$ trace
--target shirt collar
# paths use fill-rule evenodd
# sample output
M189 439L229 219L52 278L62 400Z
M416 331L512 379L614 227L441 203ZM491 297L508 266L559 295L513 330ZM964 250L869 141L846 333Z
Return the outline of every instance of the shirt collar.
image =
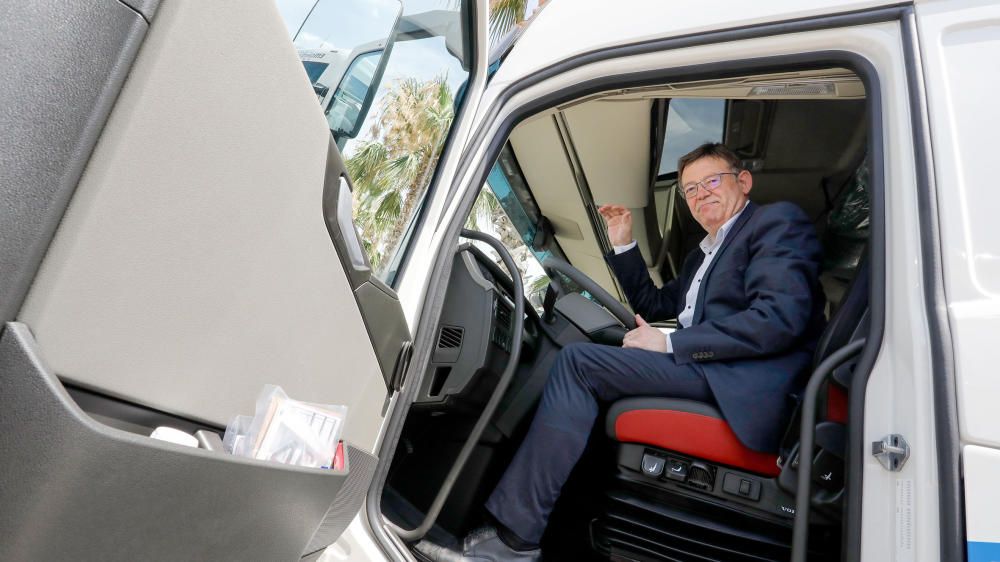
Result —
M729 231L749 204L749 200L747 200L743 208L720 227L714 240L707 234L699 244L702 251L706 253L714 247L721 245Z

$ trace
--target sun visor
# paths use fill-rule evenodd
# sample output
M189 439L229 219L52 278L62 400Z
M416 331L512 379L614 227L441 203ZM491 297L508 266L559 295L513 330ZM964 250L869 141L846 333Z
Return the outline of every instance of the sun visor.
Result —
M647 207L648 202L650 163L650 142L651 100L614 101L595 100L565 109L569 131L596 205L615 203L634 209Z

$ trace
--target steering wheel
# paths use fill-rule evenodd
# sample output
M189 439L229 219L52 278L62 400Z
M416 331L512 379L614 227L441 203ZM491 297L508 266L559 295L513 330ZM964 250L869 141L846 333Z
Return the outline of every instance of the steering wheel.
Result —
M626 329L631 330L637 327L634 314L627 309L622 303L582 272L565 261L557 257L549 256L543 260L542 265L549 277L554 287L558 286L556 272L560 273L575 283L588 293L613 316L622 323ZM553 304L546 302L547 308Z

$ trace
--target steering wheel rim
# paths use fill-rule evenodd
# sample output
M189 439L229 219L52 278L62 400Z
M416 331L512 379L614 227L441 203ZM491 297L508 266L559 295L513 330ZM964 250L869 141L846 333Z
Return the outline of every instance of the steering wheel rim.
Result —
M630 311L619 301L607 291L579 270L564 260L550 255L544 259L542 263L543 268L551 279L555 278L554 272L560 273L574 282L593 296L595 300L623 324L626 329L631 330L637 327L634 314Z

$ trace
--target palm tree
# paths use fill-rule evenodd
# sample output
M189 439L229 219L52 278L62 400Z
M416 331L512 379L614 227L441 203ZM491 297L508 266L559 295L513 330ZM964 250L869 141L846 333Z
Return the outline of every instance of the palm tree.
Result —
M373 269L377 272L381 271L385 257L391 256L400 241L411 216L429 181L443 147L447 132L454 116L453 98L444 75L423 83L413 78L392 84L380 103L378 117L372 129L371 139L360 146L346 163L348 171L354 182L354 198L355 220Z
M489 21L489 40L491 45L497 43L506 33L526 20L530 17L527 11L529 4L528 0L490 0L489 5L490 12ZM549 0L539 0L533 12L537 12Z
M495 43L509 31L514 28L517 24L524 20L527 6L527 0L490 0L489 7L490 11L489 26L489 40L491 44Z

